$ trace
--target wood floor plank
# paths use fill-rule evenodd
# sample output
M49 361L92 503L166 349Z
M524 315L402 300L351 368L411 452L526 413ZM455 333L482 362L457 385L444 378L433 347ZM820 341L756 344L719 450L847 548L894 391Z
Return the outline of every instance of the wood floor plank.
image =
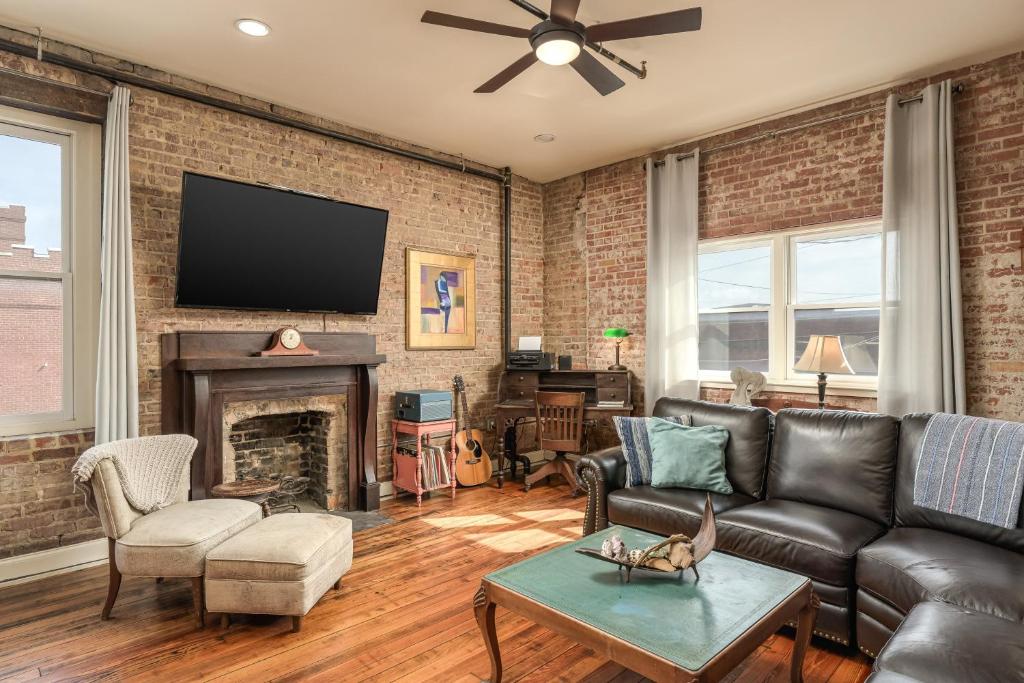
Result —
M126 578L109 622L98 617L106 586L106 568L96 567L0 590L0 683L48 680L216 681L223 683L262 681L446 681L475 681L489 676L489 664L472 609L472 599L482 575L579 536L585 499L572 499L564 485L538 485L527 496L516 482L501 490L488 486L459 490L454 503L447 496L434 496L418 508L410 497L385 501L382 510L393 522L354 534L355 560L340 592L329 591L307 615L300 633L292 634L287 618L242 617L224 631L211 618L205 630L194 629L188 582ZM646 679L570 640L499 608L496 621L507 681L585 681L589 683L640 683ZM860 683L870 671L869 659L857 654L813 643L804 667L809 683ZM793 638L784 632L769 639L729 679L738 683L787 680Z

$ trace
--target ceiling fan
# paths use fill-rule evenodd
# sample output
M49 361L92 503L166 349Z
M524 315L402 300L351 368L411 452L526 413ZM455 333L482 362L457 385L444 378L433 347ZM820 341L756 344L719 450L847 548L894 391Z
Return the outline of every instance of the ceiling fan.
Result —
M473 91L477 93L493 93L539 60L550 65L568 64L602 95L607 95L623 86L624 82L583 48L588 48L631 72L639 78L646 77L646 62L642 62L639 69L600 45L605 41L660 35L700 30L703 10L699 7L594 25L587 27L575 20L581 0L552 0L550 16L526 0L509 0L542 20L531 29L527 29L426 10L421 19L425 23L492 34L528 39L532 50Z

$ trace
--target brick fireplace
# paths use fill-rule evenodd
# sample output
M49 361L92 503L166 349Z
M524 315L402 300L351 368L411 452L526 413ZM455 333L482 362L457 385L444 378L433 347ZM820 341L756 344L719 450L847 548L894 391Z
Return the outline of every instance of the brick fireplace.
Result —
M226 403L223 410L222 477L225 482L257 478L306 477L310 479L307 495L317 505L327 510L348 509L350 502L348 498L347 397L342 394L284 399L252 400Z
M266 474L308 471L315 480L314 492L323 508L378 510L380 485L377 479L377 366L387 359L376 351L376 337L360 333L310 333L303 336L307 346L320 352L314 356L260 356L272 341L270 332L177 332L161 334L161 427L164 433L188 433L199 441L192 462L190 496L195 500L207 498L211 488L219 483ZM235 444L241 445L239 458Z

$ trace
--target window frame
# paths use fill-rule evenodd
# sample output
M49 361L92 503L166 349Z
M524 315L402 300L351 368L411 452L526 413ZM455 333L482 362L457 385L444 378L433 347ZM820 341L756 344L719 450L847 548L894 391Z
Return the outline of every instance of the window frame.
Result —
M881 218L866 219L730 237L702 239L698 241L698 254L770 245L770 305L766 307L754 307L738 309L715 309L714 312L753 311L769 310L769 353L768 390L813 393L817 391L816 376L793 371L790 352L795 340L795 315L797 310L847 308L879 308L882 301L815 304L796 304L796 245L803 238L819 236L836 237L881 233ZM844 395L874 396L877 391L877 376L830 375L828 387L843 390ZM728 371L715 370L700 370L700 379L703 386L733 387Z
M63 404L60 412L0 415L0 437L27 436L36 434L86 429L94 426L94 399L98 334L101 185L101 126L0 105L0 134L61 145L62 199L62 270L58 272L23 270L0 270L0 277L61 283L63 302Z

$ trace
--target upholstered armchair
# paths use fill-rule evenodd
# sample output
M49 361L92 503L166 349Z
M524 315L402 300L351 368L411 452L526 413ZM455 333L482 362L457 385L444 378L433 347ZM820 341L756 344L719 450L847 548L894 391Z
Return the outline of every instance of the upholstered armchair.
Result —
M190 579L197 627L203 627L204 620L203 574L206 554L223 541L262 518L260 505L248 501L231 499L188 500L189 484L189 467L185 469L173 504L146 514L132 507L126 496L113 461L106 459L98 462L89 481L94 493L98 515L108 540L109 568L109 589L100 618L107 620L118 594L122 576ZM181 439L194 439L183 435L165 435L126 440L117 444L129 456L134 448L143 449L181 447Z

